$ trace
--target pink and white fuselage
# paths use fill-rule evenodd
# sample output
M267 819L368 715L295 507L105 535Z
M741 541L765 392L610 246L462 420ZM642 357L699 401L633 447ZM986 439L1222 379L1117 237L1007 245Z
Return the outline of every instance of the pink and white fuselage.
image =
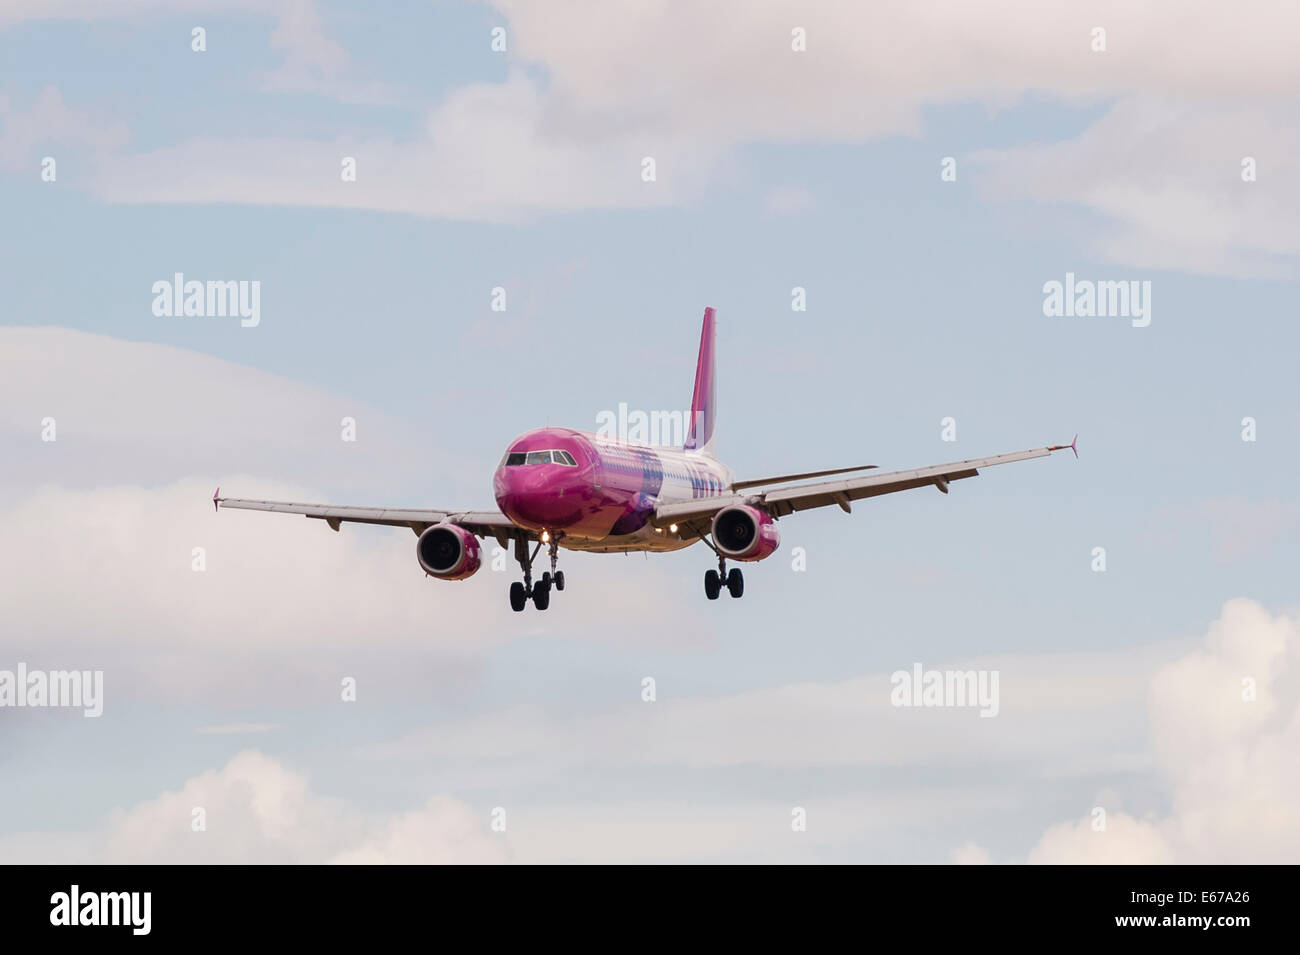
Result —
M515 523L532 531L554 534L563 548L603 552L644 550L669 551L687 547L699 537L664 533L651 522L657 505L732 495L733 471L704 452L624 443L599 435L562 428L545 428L526 433L512 442L494 476L494 493L499 509Z

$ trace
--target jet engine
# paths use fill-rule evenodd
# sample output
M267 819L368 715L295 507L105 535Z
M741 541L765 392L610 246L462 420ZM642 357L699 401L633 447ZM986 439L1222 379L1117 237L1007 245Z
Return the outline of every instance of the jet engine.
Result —
M428 574L443 580L462 580L474 574L480 567L480 545L474 535L460 526L444 522L429 527L419 536L417 544L417 556L420 566Z
M727 558L739 561L756 561L765 558L774 552L779 546L779 533L774 520L767 513L747 505L734 505L722 509L715 514L712 524L712 539L717 550Z

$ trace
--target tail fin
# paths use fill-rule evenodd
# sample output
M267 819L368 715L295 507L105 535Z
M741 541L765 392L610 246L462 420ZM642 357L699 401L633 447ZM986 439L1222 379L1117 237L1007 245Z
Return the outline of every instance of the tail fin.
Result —
M690 425L685 446L686 450L697 450L711 457L715 457L715 310L711 307L706 307L704 315L691 409Z

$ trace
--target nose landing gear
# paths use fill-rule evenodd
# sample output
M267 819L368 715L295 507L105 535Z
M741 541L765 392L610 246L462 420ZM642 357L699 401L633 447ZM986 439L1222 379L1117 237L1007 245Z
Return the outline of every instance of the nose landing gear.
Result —
M515 538L515 557L523 571L524 581L512 583L510 590L510 604L513 611L522 612L530 598L538 611L548 610L552 588L562 592L566 586L563 571L556 571L558 556L558 535L547 534L551 571L543 573L535 586L532 580L532 565L542 545L542 540L529 552L528 541L522 537Z
M556 590L561 591L565 590L565 581L564 572L556 570L559 540L562 535L558 534L549 534L548 552L551 566L551 573L542 575L544 580L548 580L554 584Z

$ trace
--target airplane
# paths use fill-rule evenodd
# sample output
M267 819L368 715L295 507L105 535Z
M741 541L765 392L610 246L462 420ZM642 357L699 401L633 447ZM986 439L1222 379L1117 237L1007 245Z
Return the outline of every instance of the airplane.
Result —
M864 465L740 480L716 456L715 308L705 308L687 436L682 449L640 445L589 432L549 427L526 432L510 443L492 478L497 510L472 511L309 504L221 497L219 487L212 497L214 507L298 514L323 521L336 532L344 522L408 527L417 535L416 559L426 575L442 580L465 580L481 567L480 539L494 538L504 550L511 545L524 579L510 584L510 608L522 612L530 600L538 611L548 610L552 591L565 590L565 573L557 569L558 549L605 553L676 551L702 541L717 557L718 567L704 573L706 599L716 600L724 587L734 599L745 593L742 570L726 564L762 561L779 549L778 520L798 511L833 505L850 514L853 501L914 488L933 487L947 495L951 481L977 476L981 468L1041 457L1068 448L1077 455L1077 434L1071 443L888 473L862 474L878 467ZM533 582L533 565L542 546L547 546L551 570ZM810 480L845 474L856 475L827 481Z

